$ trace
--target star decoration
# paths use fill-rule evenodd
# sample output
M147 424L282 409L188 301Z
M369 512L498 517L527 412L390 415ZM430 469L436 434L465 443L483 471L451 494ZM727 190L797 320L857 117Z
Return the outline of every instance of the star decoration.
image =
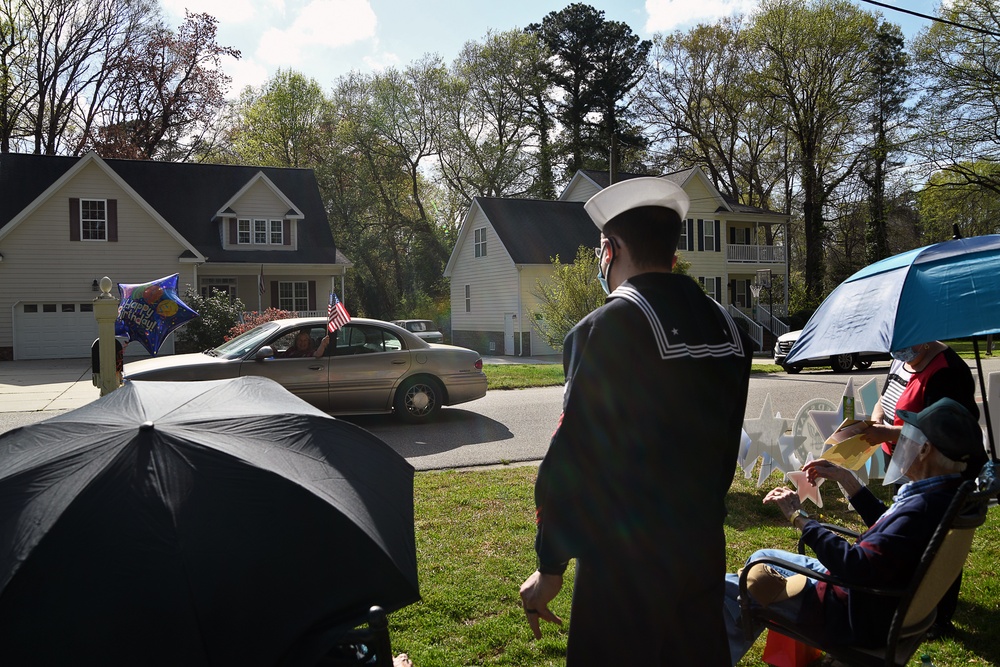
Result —
M848 403L855 406L853 419L864 419L868 416L858 408L858 403L853 384L853 377L847 383L841 400L834 411L827 411L809 410L809 417L825 441L833 434L844 420L844 406Z
M874 408L880 397L877 380L874 377L856 391L861 404L861 407L867 419L873 412Z
M673 328L671 331L672 335L676 336L679 334L679 330L677 328Z
M746 465L752 466L758 457L762 459L760 473L757 486L762 486L765 479L776 469L785 472L793 469L785 457L779 443L779 438L785 434L786 428L786 421L773 412L770 395L766 395L760 418L744 419L744 429L751 440L746 452L746 458L740 463L746 472Z
M807 481L807 473L801 470L795 470L786 473L785 478L795 486L801 504L807 499L821 509L823 504L819 489L825 480L824 478L819 478L818 483L814 485ZM813 460L811 453L806 461L808 462Z

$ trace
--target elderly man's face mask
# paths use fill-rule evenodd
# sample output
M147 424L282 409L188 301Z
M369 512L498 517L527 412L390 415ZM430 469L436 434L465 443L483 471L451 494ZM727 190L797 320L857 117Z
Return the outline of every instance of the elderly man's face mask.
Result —
M899 482L909 481L906 474L918 455L922 446L929 441L917 427L907 423L903 425L902 431L892 455L890 463L885 475L883 484L888 485Z

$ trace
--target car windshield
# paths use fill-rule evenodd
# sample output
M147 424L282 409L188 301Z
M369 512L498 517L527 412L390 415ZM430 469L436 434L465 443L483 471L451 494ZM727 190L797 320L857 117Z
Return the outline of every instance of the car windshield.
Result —
M281 326L278 322L272 321L256 327L232 339L213 349L208 351L209 355L230 359L241 357L250 351L258 347Z

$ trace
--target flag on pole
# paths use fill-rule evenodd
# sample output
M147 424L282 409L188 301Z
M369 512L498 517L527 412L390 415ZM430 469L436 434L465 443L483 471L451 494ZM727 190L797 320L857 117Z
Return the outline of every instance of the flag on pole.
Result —
M260 295L263 295L265 292L265 285L263 269L263 263L261 266L258 281L258 290Z
M344 305L341 303L336 294L331 292L330 294L328 308L328 322L327 327L328 331L332 333L346 324L351 320L350 316Z

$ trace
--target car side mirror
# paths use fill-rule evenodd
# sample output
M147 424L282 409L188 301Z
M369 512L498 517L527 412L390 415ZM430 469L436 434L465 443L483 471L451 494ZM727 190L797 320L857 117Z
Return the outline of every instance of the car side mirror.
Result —
M259 362L271 357L274 357L274 349L270 346L264 346L257 351L255 355L255 360Z

